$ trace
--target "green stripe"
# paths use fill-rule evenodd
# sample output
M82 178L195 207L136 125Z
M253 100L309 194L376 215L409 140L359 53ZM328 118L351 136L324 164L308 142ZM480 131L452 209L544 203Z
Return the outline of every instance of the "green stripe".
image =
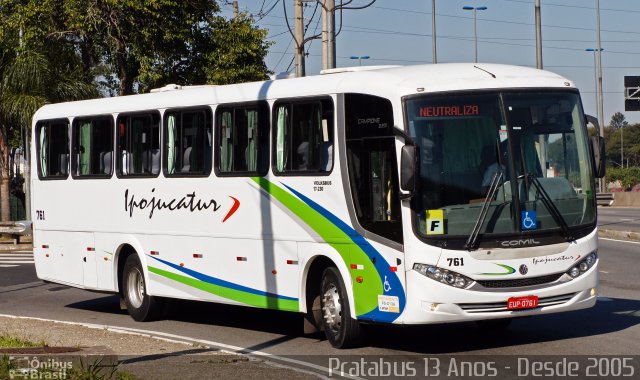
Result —
M495 276L508 275L514 273L515 273L515 269L509 266L501 264L494 263L494 264L504 268L508 271L507 272L497 273L480 273L480 275Z
M286 300L244 292L240 290L232 289L208 283L189 277L163 270L152 266L147 266L150 272L161 276L221 297L251 306L262 308L290 311L299 311L299 302L292 300Z
M290 193L262 177L252 177L253 181L298 217L339 253L347 267L350 268L349 263L364 264L364 270L349 270L351 274L355 305L356 315L363 315L379 307L377 295L384 294L382 282L378 273L367 254L343 231L311 207ZM336 239L347 240L351 244L335 244ZM354 282L357 276L363 276L363 283Z

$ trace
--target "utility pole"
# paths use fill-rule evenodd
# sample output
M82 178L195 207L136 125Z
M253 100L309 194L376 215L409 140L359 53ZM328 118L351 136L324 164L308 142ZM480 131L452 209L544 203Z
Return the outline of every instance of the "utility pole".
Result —
M603 114L603 103L602 80L602 62L601 58L602 52L601 44L600 27L600 11L599 0L596 0L597 12L597 32L598 66L598 78L597 89L599 100L597 107L598 111L598 118L600 126L600 134L603 138L604 125ZM600 180L602 192L606 189L606 176Z
M541 70L543 68L542 53L542 47L541 24L541 15L540 0L535 0L535 13L536 35L536 67ZM543 157L545 162L548 162L548 135L541 134L539 137L540 156Z
M239 12L239 7L238 2L239 1L235 0L233 2L233 16L234 20L238 18Z
M536 57L537 63L536 67L539 69L543 69L542 52L542 47L541 24L541 17L540 0L536 0L535 7L535 12L536 34Z
M624 151L623 134L623 130L624 126L622 125L620 126L621 138L621 167L624 168Z
M435 7L436 9L435 2L437 0L432 0L432 49L433 63L437 65L437 57L436 38L436 14Z
M541 70L543 69L542 50L541 19L541 15L540 0L535 0L535 14L536 36L536 65L537 69ZM548 135L542 134L539 136L540 156L543 157L545 162L548 162L548 143L549 139Z
M322 44L323 62L322 66L323 70L335 68L336 66L336 55L335 32L335 0L323 0L322 9L322 20L323 24L322 37Z
M303 11L302 0L294 0L294 29L295 55L296 77L305 77L305 68L304 45L304 38Z
M602 85L602 51L601 47L600 26L600 1L596 0L597 12L597 28L598 30L597 35L598 73L598 78L597 89L599 97L598 112L598 117L600 125L603 126L604 124L603 96Z

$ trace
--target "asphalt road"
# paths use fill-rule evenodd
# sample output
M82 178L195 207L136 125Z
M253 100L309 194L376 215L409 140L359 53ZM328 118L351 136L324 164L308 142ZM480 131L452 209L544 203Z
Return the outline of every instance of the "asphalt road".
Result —
M604 207L598 207L598 227L605 229L609 229L625 231L640 231L640 208L626 208Z
M36 281L37 279L33 263L33 256L31 251L0 251L0 289L8 286Z
M639 267L640 243L600 240L601 273L600 300L593 309L514 321L509 329L499 332L481 329L472 323L410 327L370 327L364 348L337 351L319 336L306 336L302 334L302 318L297 314L193 302L175 302L169 319L150 323L136 323L119 307L118 297L94 293L53 284L44 284L36 278L33 264L21 264L16 267L0 268L0 314L8 314L152 330L242 347L250 351L258 350L272 354L296 357L302 360L314 360L312 356L299 355L395 355L406 356L443 354L504 355L514 354L523 355L574 355L578 354L605 355L638 354L640 350L640 285L637 280Z

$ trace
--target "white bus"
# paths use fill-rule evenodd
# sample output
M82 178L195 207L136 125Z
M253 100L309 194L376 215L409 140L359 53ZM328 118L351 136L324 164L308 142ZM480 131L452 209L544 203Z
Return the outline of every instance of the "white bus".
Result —
M598 267L594 176L602 175L602 138L589 139L579 93L572 81L545 71L495 64L440 64L430 65L338 69L310 77L221 86L167 87L148 94L45 105L33 118L33 191L34 255L39 279L94 291L119 293L132 317L139 322L161 317L162 304L172 298L215 302L305 313L305 330L322 329L333 347L347 347L358 343L362 323L420 324L477 321L484 325L505 326L510 319L593 307L597 297Z

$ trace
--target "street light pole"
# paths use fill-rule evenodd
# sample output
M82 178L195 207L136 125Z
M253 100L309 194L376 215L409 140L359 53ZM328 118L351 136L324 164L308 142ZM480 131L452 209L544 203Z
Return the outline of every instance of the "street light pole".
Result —
M435 8L436 8L435 4L436 0L432 0L432 49L433 63L437 65L437 57L436 38L436 17Z
M598 70L597 57L596 53L600 50L599 49L589 48L588 48L584 50L588 52L593 52L594 68L594 77L595 93L595 97L596 101L595 103L597 116L599 117L599 109L600 95L597 88L598 84ZM599 119L599 123L602 125L600 121Z
M542 53L542 47L541 24L541 17L540 0L536 0L535 7L535 12L536 34L536 58L537 64L536 66L539 70L543 68Z
M359 66L361 66L361 60L364 59L365 59L365 60L370 58L370 56L351 56L350 59L354 59L352 60L358 59L359 63Z
M476 7L470 6L463 6L463 10L473 10L474 14L474 31L475 53L475 58L474 62L478 63L478 51L477 30L477 11L479 11L489 9L485 6Z
M603 101L602 78L602 53L600 33L600 7L599 5L600 1L596 0L597 14L597 35L598 69L598 77L597 90L599 95L598 114L599 121L601 125L604 125L604 116Z
M595 105L598 118L599 129L598 134L603 137L604 135L604 127L601 116L600 112L602 101L601 94L598 90L598 64L596 58L596 52L600 54L603 49L599 47L598 49L588 48L584 50L588 52L593 52L594 65L595 93L596 97L596 101ZM599 178L599 191L604 193L605 189L605 185L606 181L605 178Z

